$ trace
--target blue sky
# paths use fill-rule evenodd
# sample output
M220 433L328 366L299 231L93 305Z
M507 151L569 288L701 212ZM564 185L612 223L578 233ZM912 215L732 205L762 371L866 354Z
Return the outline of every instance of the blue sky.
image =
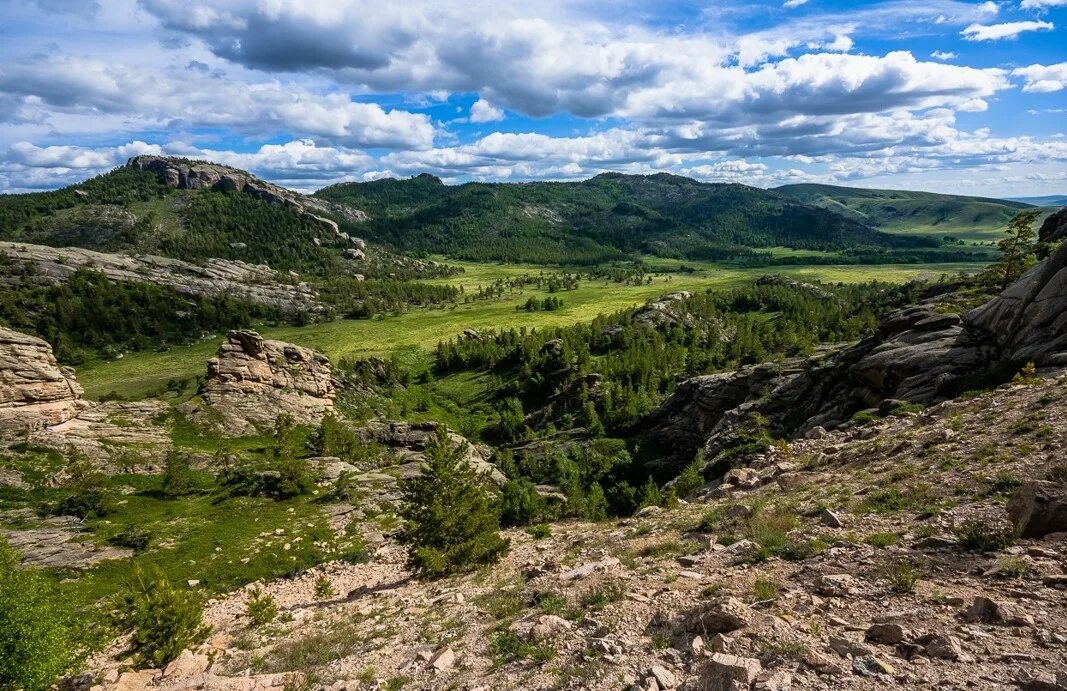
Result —
M356 0L0 0L0 193L55 188L107 170L138 153L163 153L224 161L296 189L310 190L338 181L432 173L450 182L481 180L582 179L607 170L636 173L668 171L708 181L740 182L766 187L800 181L1000 196L1067 194L1067 0L883 0L879 1L767 0L761 2L491 1L382 3Z

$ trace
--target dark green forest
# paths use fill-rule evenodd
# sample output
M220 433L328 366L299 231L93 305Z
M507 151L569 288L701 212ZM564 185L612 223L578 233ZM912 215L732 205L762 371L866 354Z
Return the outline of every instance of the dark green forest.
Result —
M406 180L386 179L363 183L345 183L321 189L315 196L365 210L371 219L358 225L363 236L399 250L443 254L463 259L582 264L602 263L635 253L712 260L751 256L751 248L778 246L817 250L892 250L936 247L937 241L890 236L834 213L795 201L780 194L738 184L709 184L665 173L648 176L603 174L582 182L503 184L473 183L447 187L437 178L425 174Z

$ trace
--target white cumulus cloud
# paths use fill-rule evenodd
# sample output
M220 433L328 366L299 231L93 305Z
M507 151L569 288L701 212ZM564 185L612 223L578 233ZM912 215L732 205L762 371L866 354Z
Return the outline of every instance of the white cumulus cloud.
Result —
M499 121L504 119L504 111L494 106L484 99L479 99L470 107L470 122L475 123L483 123Z
M965 40L974 41L986 41L1008 39L1014 39L1022 33L1032 31L1051 30L1055 28L1053 23L1044 21L1017 21L990 25L972 24L964 29L961 33Z

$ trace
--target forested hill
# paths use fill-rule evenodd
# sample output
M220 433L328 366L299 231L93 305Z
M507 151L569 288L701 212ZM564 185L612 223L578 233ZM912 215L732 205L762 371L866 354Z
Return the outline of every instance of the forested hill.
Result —
M867 189L817 184L797 184L778 187L775 191L799 202L823 208L880 229L901 231L923 229L952 231L1001 229L1018 211L1033 206L1022 202L998 199L898 190Z
M343 234L356 214L350 210L329 207L297 193L275 187L243 171L213 164L144 156L160 163L159 170L137 168L138 159L110 172L60 190L28 194L0 195L0 239L59 247L73 246L108 252L131 252L165 256L198 263L215 258L267 264L276 269L315 273L336 273L342 270L344 253L358 247ZM170 165L199 172L203 177L186 176L180 179L167 175Z
M891 237L855 220L774 192L737 184L710 184L663 173L647 176L603 174L582 182L476 183L449 186L430 175L334 185L317 192L314 197L364 210L370 219L360 225L363 236L403 250L445 254L466 259L547 262L598 262L637 252L698 259L715 259L733 256L744 248L782 246L801 249L836 250L922 246L922 240Z

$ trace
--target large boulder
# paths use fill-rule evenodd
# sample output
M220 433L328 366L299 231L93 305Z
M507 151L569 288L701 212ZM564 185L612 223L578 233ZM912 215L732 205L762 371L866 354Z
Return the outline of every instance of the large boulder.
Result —
M1052 243L1067 239L1067 206L1045 218L1039 230L1038 235L1039 242L1044 243Z
M1031 481L1020 487L1007 505L1007 510L1018 535L1025 538L1037 538L1053 533L1067 533L1067 486L1049 481Z
M996 339L1002 351L1001 359L1018 363L1034 362L1039 367L1067 367L1067 244L1064 244L1051 256L1037 263L1018 280L998 296L985 304L967 313L965 321L970 328L987 332Z
M208 379L203 391L203 401L213 413L223 432L230 434L253 434L271 428L280 414L289 415L299 425L317 425L334 406L335 387L329 360L319 352L289 343L264 339L256 331L239 330L231 332L220 348L217 357L208 362Z
M20 436L28 432L61 424L73 418L89 404L81 400L82 391L71 369L60 366L54 356L51 346L44 340L5 328L0 327L0 437Z

